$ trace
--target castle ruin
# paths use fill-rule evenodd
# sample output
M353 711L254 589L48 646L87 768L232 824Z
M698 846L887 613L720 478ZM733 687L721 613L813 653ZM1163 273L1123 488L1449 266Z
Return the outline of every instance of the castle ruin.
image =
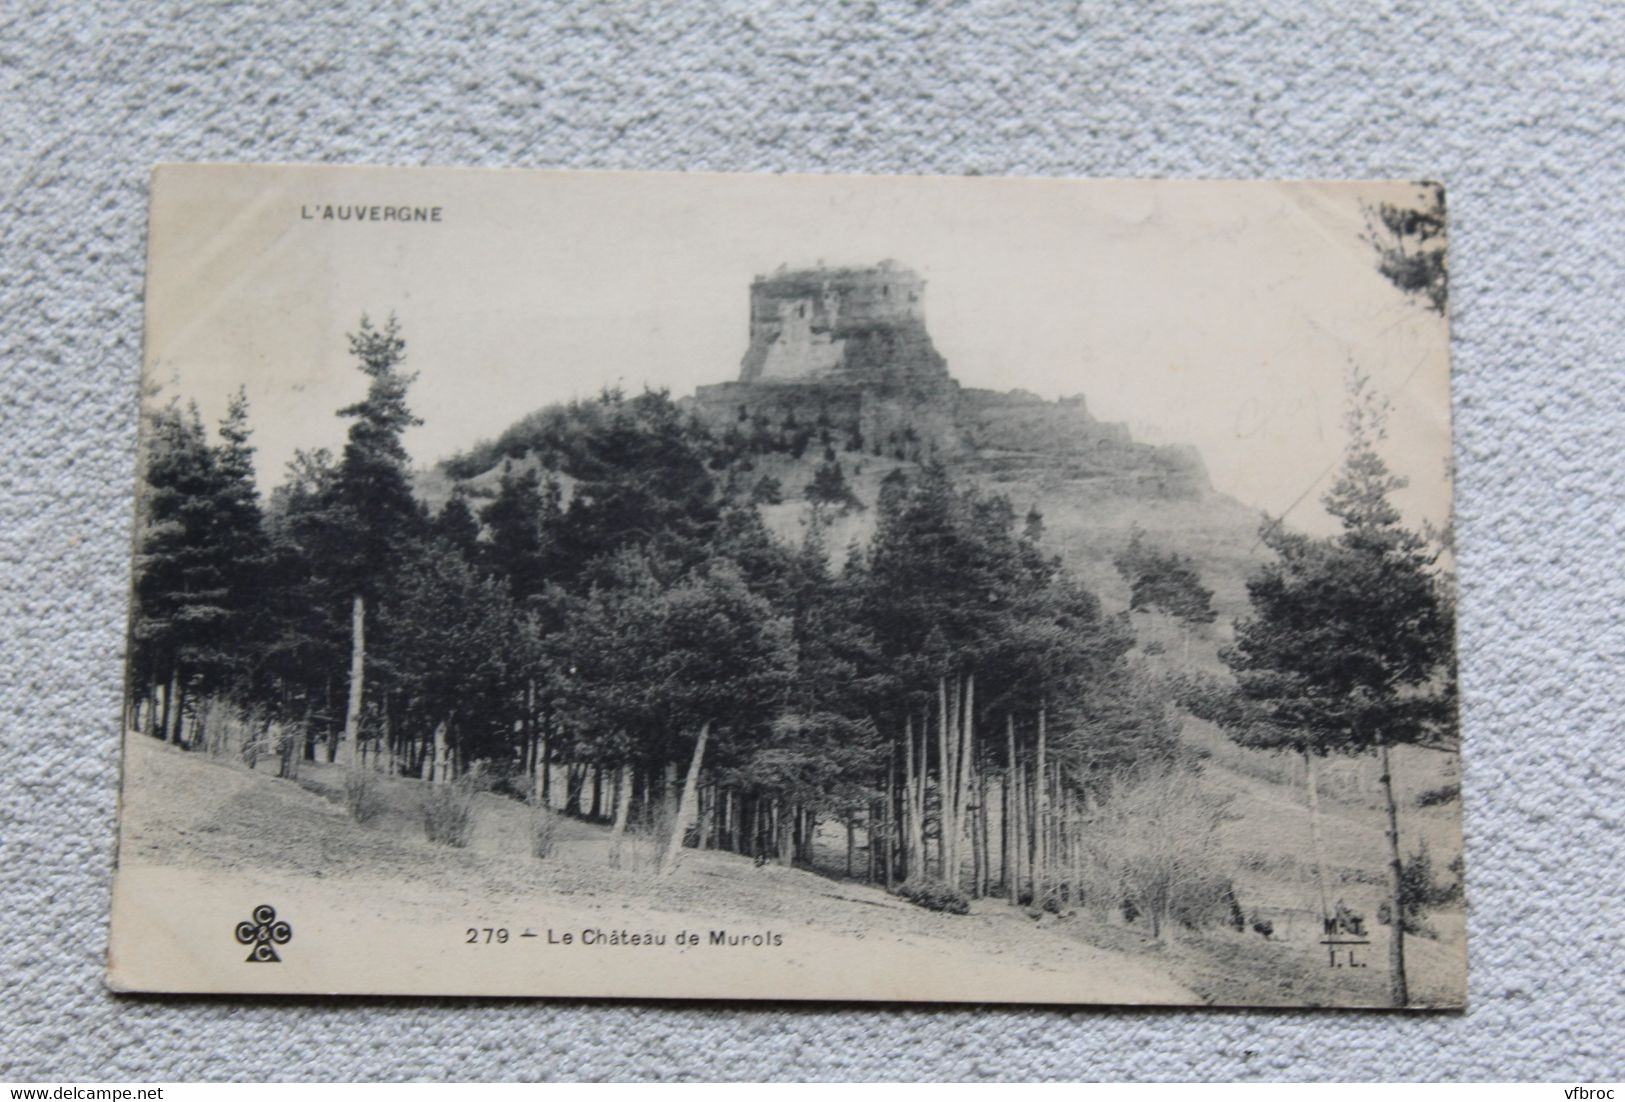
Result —
M961 388L935 346L925 324L925 279L907 267L889 259L868 267L781 269L751 281L748 342L736 381L699 387L691 403L700 416L721 431L742 423L822 425L861 450L913 460L982 454L982 464L1014 477L1023 471L1067 472L1067 476L1132 482L1162 495L1187 496L1204 492L1208 482L1199 457L1192 450L1134 443L1125 425L1096 421L1081 396L1050 401L1026 392Z
M740 412L781 420L791 414L809 424L816 419L869 441L891 440L906 432L912 440L928 440L941 447L951 436L959 389L926 329L924 314L925 281L911 269L890 260L871 267L785 269L754 279L750 289L749 338L737 382L699 387L694 404L707 419L728 420Z

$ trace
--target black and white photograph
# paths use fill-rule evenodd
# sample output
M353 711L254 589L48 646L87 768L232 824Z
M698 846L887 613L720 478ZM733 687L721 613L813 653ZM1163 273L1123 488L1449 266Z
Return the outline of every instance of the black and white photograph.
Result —
M168 164L153 173L109 984L118 991L1462 1009L1468 991L1457 684L1445 189L1427 180L1297 182L774 175Z

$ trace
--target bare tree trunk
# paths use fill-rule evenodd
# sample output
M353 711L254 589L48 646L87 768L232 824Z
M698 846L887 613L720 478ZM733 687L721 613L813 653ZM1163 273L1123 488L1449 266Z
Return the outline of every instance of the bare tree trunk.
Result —
M1306 771L1311 838L1319 896L1322 925L1331 918L1330 897L1320 822L1317 772L1314 754L1306 743L1303 749Z
M914 761L911 717L905 715L905 728L903 742L903 763L901 781L900 806L903 863L905 867L905 878L914 872L916 859L913 839L916 832L913 789L914 783ZM891 764L897 757L895 744L888 758L888 786L885 794L888 801L893 801L894 794L890 786L893 775Z
M880 802L871 800L868 806L865 821L868 857L866 876L867 882L876 883L879 879L878 853L879 849L878 824L880 816Z
M1014 902L1011 867L1011 839L1013 834L1011 820L1012 798L1011 773L1008 765L1001 775L999 791L1001 799L1000 839L1000 891L1009 901Z
M1062 847L1065 837L1061 829L1061 809L1064 805L1061 801L1061 759L1055 758L1055 769L1050 769L1050 844L1047 849L1050 854L1050 877L1057 895L1061 889L1061 874L1064 870L1064 857Z
M719 802L723 795L721 789L715 783L701 789L702 827L700 834L700 847L706 849L715 849L718 845L721 818L719 808Z
M615 791L616 796L614 816L611 833L612 839L618 839L624 835L628 823L632 797L632 779L630 767L623 763L616 768Z
M551 806L552 788L551 776L552 768L552 741L551 736L552 716L544 709L541 724L538 773L539 801L543 806Z
M975 762L974 711L975 676L973 671L966 676L963 700L960 749L956 757L957 778L956 795L956 818L962 816L970 800Z
M567 760L565 766L564 782L566 787L565 800L565 812L570 815L580 816L580 809L581 785L584 777L576 763Z
M393 776L394 772L395 747L393 729L389 707L390 693L384 692L381 703L381 739L380 748L383 752L386 774Z
M676 813L662 871L669 873L675 868L687 827L693 814L695 795L711 724L707 720L700 728Z
M1007 713L1007 767L1005 771L1003 803L1004 841L1004 882L1005 892L1010 903L1015 906L1019 901L1019 847L1020 829L1018 811L1020 799L1013 714Z
M920 838L918 859L919 863L918 872L922 875L927 874L924 835L926 814L926 786L928 779L929 767L928 763L930 738L929 708L921 717L917 775L914 794L916 803L915 812L915 820L919 825Z
M432 782L436 784L446 783L449 779L449 749L447 737L449 718L442 718L435 728L433 735L433 755L430 769Z
M898 833L897 828L897 754L893 753L886 756L886 808L882 811L881 832L881 875L886 885L886 891L890 891L897 875L897 862L894 840ZM904 859L903 876L913 876L915 870ZM920 783L925 783L925 764L920 764ZM925 857L920 857L920 874L925 874Z
M176 744L191 748L186 738L186 716L187 708L190 698L185 681L181 679L177 687L176 704L174 720L174 740Z
M675 816L678 812L680 792L677 782L678 766L676 762L667 762L664 768L663 776L662 797L668 814Z
M1389 876L1390 944L1389 955L1391 1002L1394 1007L1408 1007L1409 1001L1404 956L1404 922L1402 884L1402 865L1398 837L1397 809L1392 786L1390 756L1388 744L1379 730L1375 737L1380 770L1379 781L1386 806Z
M959 763L958 754L958 685L953 683L950 687L950 722L948 752L949 756L941 780L940 802L942 806L942 879L951 886L958 888L962 862L961 851L962 831L956 799Z
M364 686L365 654L364 626L365 608L363 595L356 593L352 599L352 641L348 696L344 729L344 736L347 742L347 767L353 771L357 766L358 758L357 752Z
M296 779L311 723L314 705L313 699L307 692L301 724L296 731L282 730L283 746L279 748L282 753L282 760L279 766L279 777L286 779Z
M1069 842L1068 829L1070 825L1064 785L1064 760L1058 756L1054 770L1052 809L1053 832L1052 869L1055 881L1058 901L1063 897L1070 898L1070 879L1068 875Z
M1083 888L1083 817L1081 801L1074 794L1066 794L1063 798L1067 799L1071 826L1069 832L1069 862L1072 884L1072 898L1075 905L1082 900Z
M519 725L523 751L523 769L532 789L534 792L537 764L537 752L534 710L534 679L528 677L521 692L521 713Z
M939 800L939 875L943 881L950 882L951 840L952 836L950 824L951 817L950 780L952 773L952 759L950 745L950 714L946 683L946 677L939 677L938 688L939 734L938 792Z
M989 821L989 789L985 769L979 768L977 773L978 795L978 825L981 855L981 868L977 888L977 896L986 897L990 894L991 884L991 835Z
M1036 847L1034 886L1034 903L1040 906L1047 892L1048 858L1047 834L1049 815L1048 789L1045 781L1047 709L1041 704L1038 714L1037 741L1034 784L1035 814L1034 828Z
M792 816L792 806L780 801L774 801L775 842L778 864L793 868L795 861L791 826Z
M165 720L165 737L167 741L177 745L181 744L184 691L178 665L172 672L169 687L166 693L164 716Z
M160 738L166 742L171 740L171 731L170 718L175 691L176 671L172 670L169 680L164 683L162 705L157 732Z
M986 881L985 820L985 801L978 801L973 804L968 797L966 806L967 812L967 825L970 835L972 854L972 871L971 894L973 898L982 898ZM977 790L973 786L972 793Z
M283 744L285 740L281 722L273 717L266 724L263 737L266 751L275 751L277 762L278 777L283 776L284 760ZM250 768L255 768L257 763L255 760L250 760Z
M973 880L978 874L975 870L976 839L974 822L966 822L965 817L970 800L972 776L974 769L974 721L973 716L975 679L973 672L966 674L963 691L960 695L961 702L958 746L955 759L954 803L955 807L955 865L952 883L957 888L960 871L959 846L969 828L973 852Z
M812 808L803 807L800 812L801 840L802 844L801 857L802 862L807 868L815 867L815 852L814 847L817 824L817 817Z
M1037 806L1034 790L1032 769L1029 764L1024 762L1020 771L1021 798L1020 809L1022 828L1021 832L1020 855L1023 891L1031 904L1037 904L1038 872L1036 866L1037 848L1035 823Z
M921 810L920 789L924 782L924 761L916 770L912 716L905 716L903 810L904 832L904 877L918 875L922 870L923 826ZM892 801L888 792L888 807Z

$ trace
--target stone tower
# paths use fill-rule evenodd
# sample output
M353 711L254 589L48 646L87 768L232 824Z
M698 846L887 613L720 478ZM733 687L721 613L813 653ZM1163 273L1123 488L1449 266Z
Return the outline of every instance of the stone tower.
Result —
M871 267L784 271L756 278L750 287L750 340L741 365L740 384L831 383L860 386L888 396L939 397L952 385L944 359L935 349L925 325L923 298L925 283L915 272L890 260Z
M954 414L960 393L926 328L923 303L925 283L918 274L893 260L866 267L785 269L754 279L750 287L749 340L736 382L697 387L692 407L718 430L759 418L770 424L825 425L847 442L861 441L877 454L901 451L915 457L955 446Z

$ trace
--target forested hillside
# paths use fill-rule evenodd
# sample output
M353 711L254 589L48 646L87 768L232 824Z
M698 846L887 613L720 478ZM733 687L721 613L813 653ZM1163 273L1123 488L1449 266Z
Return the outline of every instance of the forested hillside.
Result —
M1348 463L1329 504L1345 533L1322 541L1267 527L1234 647L1216 649L1214 591L1195 560L1132 528L1118 533L1109 565L1129 605L1114 612L1055 551L1042 509L993 491L998 482L928 456L878 455L818 424L741 425L720 434L661 392L599 394L533 416L526 447L489 467L465 462L416 487L402 435L413 423L406 337L393 318L380 329L364 319L349 341L369 394L338 413L349 425L339 450L302 453L268 495L253 482L252 412L240 394L214 435L177 400L147 414L126 720L132 730L296 778L304 761L343 762L345 803L358 822L377 814L382 777L419 778L428 839L462 846L480 790L527 802L536 856L546 858L561 814L608 824L612 864L633 839L655 839L666 870L693 846L810 868L832 829L845 835L844 870L930 908L961 913L977 898L999 898L1054 914L1088 907L1165 932L1223 926L1270 936L1219 854L1227 801L1202 779L1205 752L1180 736L1190 716L1203 716L1244 746L1317 758L1371 752L1383 760L1393 907L1409 928L1442 890L1427 872L1408 886L1387 765L1390 744L1445 741L1454 731L1449 592L1424 541L1401 528L1359 386ZM1189 660L1200 635L1206 673Z

